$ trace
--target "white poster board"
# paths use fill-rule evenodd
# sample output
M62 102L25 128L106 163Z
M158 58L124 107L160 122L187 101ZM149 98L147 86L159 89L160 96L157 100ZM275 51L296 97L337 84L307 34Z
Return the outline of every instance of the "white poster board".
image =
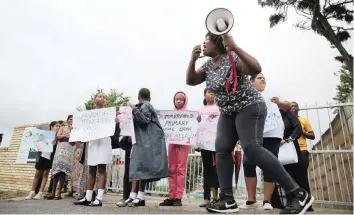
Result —
M166 143L172 144L187 145L196 145L197 121L198 112L194 111L164 110L156 111L158 116L159 121L165 133Z
M88 111L78 112L73 115L73 128L70 134L70 142L80 141L84 142L98 139L114 135L116 122L115 124L116 108L111 106L110 108L106 108L90 110Z
M210 151L215 151L215 142L217 129L217 125L219 118L219 116L213 118L208 115L201 115L201 120L199 124L198 122L197 139L197 146L198 148Z
M132 140L132 144L135 144L136 142L134 126L133 120L132 109L131 107L120 107L119 112L120 113L118 117L119 117L120 134L122 136L131 136Z
M274 129L278 126L278 120L281 120L282 123L282 117L278 108L277 104L273 103L270 99L265 99L265 101L267 108L267 116L265 121L264 130L263 132L266 133L264 132L270 131Z
M38 151L45 152L52 152L53 150L53 141L55 138L56 133L51 131L41 130L34 127L29 127L25 129L22 139L16 163L32 163L36 162L37 154L38 156Z

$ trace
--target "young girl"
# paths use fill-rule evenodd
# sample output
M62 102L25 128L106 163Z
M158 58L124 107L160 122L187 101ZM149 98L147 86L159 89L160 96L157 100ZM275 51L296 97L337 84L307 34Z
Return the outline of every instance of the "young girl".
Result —
M200 150L203 163L203 175L204 183L203 181L204 187L204 204L201 204L200 207L204 207L208 206L211 202L210 201L211 197L210 193L211 189L213 193L213 202L216 202L218 194L217 193L218 187L219 187L217 174L216 170L215 151L210 151L202 149ZM201 120L201 116L206 115L212 117L212 118L216 116L220 115L219 109L214 102L214 95L210 90L206 89L204 91L204 102L203 100L204 107L199 110L198 115L199 113L198 119L199 123Z
M116 125L116 131L113 138L111 137L107 137L96 140L90 140L88 143L88 149L87 164L89 167L89 173L87 185L86 196L78 201L74 202L75 205L83 205L95 207L102 206L103 195L105 190L106 178L106 164L112 163L112 140L116 141L117 129ZM97 93L95 96L94 101L97 109L105 107L106 102L106 98L104 93ZM98 189L96 199L92 202L93 190L96 179L97 170L99 175L98 180Z
M56 151L53 162L52 172L53 182L53 187L51 195L46 198L49 200L55 199L58 200L62 199L61 195L61 191L64 184L65 177L71 175L74 161L75 143L69 142L70 133L72 129L72 115L67 116L67 126L60 128L57 134L57 139L58 141ZM57 197L55 194L58 183L59 183L59 188Z
M191 147L187 145L169 144L168 149L168 160L170 176L169 177L169 198L160 203L160 206L182 206L181 200L183 196L185 187L186 167L187 167L188 153ZM177 92L174 97L173 101L175 110L186 110L187 105L188 103L188 99L186 94L182 92Z
M132 147L130 164L129 169L129 180L132 181L132 190L130 198L136 198L128 205L134 207L141 206L145 206L144 191L145 193L146 183L159 180L168 177L168 166L166 144L163 129L159 122L156 112L150 102L150 91L143 87L139 92L138 97L140 103L133 107L132 113L133 117L136 142ZM135 194L138 189L137 196L133 196L133 191Z
M33 180L32 189L30 193L26 198L26 200L33 199L34 199L38 200L43 198L43 192L44 188L46 185L49 173L50 168L51 170L52 164L51 153L46 152L42 152L40 157L35 166L36 170L35 176ZM59 123L55 121L54 121L50 123L50 131L57 132L59 128ZM41 186L37 195L35 195L35 190L38 185ZM43 178L39 184L39 178ZM55 142L55 140L53 140L53 145Z

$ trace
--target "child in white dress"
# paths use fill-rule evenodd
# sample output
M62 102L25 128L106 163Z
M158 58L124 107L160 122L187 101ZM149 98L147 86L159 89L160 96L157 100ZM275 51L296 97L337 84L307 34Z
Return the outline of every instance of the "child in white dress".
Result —
M84 198L73 203L76 205L83 205L96 207L98 206L102 206L103 195L105 190L106 178L106 165L112 163L112 142L118 142L119 132L119 128L120 127L116 126L116 131L113 137L107 137L95 140L90 140L88 143L88 151L87 164L89 167L89 172L87 184L87 188L86 195ZM96 108L104 108L106 103L106 98L104 93L96 93L94 102L95 102ZM97 170L99 175L98 180L98 189L96 198L93 202L93 188L95 183Z

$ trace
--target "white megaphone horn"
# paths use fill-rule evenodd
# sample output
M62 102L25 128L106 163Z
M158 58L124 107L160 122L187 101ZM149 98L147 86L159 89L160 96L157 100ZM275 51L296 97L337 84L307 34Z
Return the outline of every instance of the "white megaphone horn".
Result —
M224 8L217 8L213 10L207 15L205 22L206 26L206 27L209 32L214 35L222 36L228 34L228 33L232 28L234 23L234 19L233 15L228 9Z

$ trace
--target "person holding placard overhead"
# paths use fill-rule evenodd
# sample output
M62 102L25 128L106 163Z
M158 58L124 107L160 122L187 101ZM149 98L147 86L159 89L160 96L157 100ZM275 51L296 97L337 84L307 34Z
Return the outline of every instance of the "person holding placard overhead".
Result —
M216 168L215 151L212 151L204 149L199 149L199 148L195 150L199 152L200 150L203 164L203 177L204 199L204 203L199 206L201 207L205 207L211 204L215 203L218 197L218 186L219 188L218 178ZM198 111L198 117L197 119L199 123L202 117L209 117L214 118L220 115L219 108L215 104L214 100L214 96L212 92L206 88L204 91L204 96L203 105L205 106ZM211 194L210 196L211 189L213 194L213 199L211 202Z
M221 114L219 118L215 145L216 153L216 162L220 188L220 193L218 202L206 207L209 212L224 213L228 212L231 213L240 211L238 207L233 195L232 179L234 166L231 153L239 139L245 154L252 162L263 170L267 171L283 186L287 193L289 200L287 206L280 212L285 214L294 213L303 213L306 209L312 205L315 198L297 184L286 171L277 158L271 153L263 147L263 133L267 111L267 107L262 97L251 84L248 75L258 75L261 71L261 67L258 61L238 46L230 35L218 36L207 32L203 48L203 54L212 58L204 63L202 67L196 70L195 64L201 53L201 46L197 45L193 49L186 75L186 84L193 86L198 85L206 81L206 86L213 91L216 103L219 106Z
M119 127L116 123L115 132L112 137L105 137L100 139L94 140L90 140L88 143L87 165L89 166L89 172L87 185L86 196L78 201L74 202L75 205L82 205L94 207L98 207L102 206L103 196L105 191L106 179L107 176L106 171L106 164L112 163L112 149L114 145L118 144L119 131ZM97 109L105 108L106 102L106 95L100 92L95 95L94 100ZM96 176L98 170L98 188L97 195L95 200L92 199L93 195L93 191L94 185L96 181Z
M182 145L178 144L168 143L168 165L170 174L169 179L169 189L168 198L163 201L163 202L158 205L163 206L182 206L182 198L184 193L186 172L188 157L188 153L190 149L189 145ZM173 101L175 110L187 110L188 99L187 95L183 92L177 92L174 96ZM185 143L189 144L189 140Z
M289 110L291 108L290 102L278 98L280 97L270 90L266 89L266 81L263 74L259 72L259 74L251 76L250 79L255 88L262 96L267 106L267 113L264 130L263 137L263 147L273 154L276 157L278 157L280 143L283 137L284 129L284 125L283 120L280 113L279 108L281 108ZM258 208L258 204L256 198L257 179L256 174L256 165L253 164L248 157L246 153L243 157L243 167L248 195L248 198L245 204L240 205L240 209L253 209ZM264 189L263 210L269 210L273 209L270 203L271 198L275 185L275 179L269 171L265 170L263 171L264 177Z

